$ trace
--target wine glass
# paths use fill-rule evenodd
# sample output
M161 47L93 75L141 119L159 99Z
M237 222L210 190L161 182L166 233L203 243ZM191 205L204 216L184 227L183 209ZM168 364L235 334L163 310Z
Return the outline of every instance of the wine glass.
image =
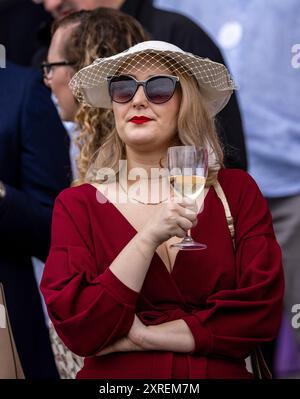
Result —
M168 153L167 157L168 161L169 177L169 181L177 197L186 197L195 200L202 194L204 194L204 189L208 171L208 153L206 148L198 148L194 146L175 146L168 148ZM172 245L169 247L176 247L183 250L200 250L208 248L205 244L196 242L191 236L191 231L189 230L181 242Z

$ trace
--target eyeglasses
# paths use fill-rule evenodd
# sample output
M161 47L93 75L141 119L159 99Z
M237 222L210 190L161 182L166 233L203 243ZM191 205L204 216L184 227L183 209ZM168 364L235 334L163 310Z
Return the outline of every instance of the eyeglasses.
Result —
M45 78L49 78L49 76L51 73L53 69L53 67L62 66L71 66L75 64L72 62L65 61L61 61L59 62L52 62L54 63L43 62L41 65L41 67L43 71L43 75Z
M144 92L147 99L154 104L162 104L170 100L174 93L179 79L177 76L163 75L156 75L144 80L136 80L134 77L127 75L108 77L108 81L109 93L112 101L119 103L126 103L132 100L137 91L139 86L143 86Z

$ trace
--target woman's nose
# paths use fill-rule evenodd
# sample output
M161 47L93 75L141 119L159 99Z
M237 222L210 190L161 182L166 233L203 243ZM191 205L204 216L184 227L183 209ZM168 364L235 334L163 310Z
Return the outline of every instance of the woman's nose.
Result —
M144 91L144 87L140 85L137 90L133 98L133 106L141 106L147 105L148 101Z

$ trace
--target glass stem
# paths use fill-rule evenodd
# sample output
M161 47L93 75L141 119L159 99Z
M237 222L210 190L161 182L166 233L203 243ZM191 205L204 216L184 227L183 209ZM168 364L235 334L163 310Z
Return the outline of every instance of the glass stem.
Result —
M191 236L191 230L190 228L187 232L185 238L184 236L184 240L185 242L189 242L193 241L193 238Z

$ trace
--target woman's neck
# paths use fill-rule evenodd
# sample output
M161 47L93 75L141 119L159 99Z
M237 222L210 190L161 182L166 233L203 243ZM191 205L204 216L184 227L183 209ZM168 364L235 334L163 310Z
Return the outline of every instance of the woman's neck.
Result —
M153 178L156 174L152 172L157 172L163 167L162 163L166 158L167 148L165 151L161 151L149 153L137 153L131 149L127 149L126 153L127 163L127 168L128 174L135 172L136 173L140 172L141 178Z
M142 204L153 205L157 205L164 202L168 199L169 191L169 184L167 170L163 168L162 161L166 158L167 148L166 151L138 153L127 148L126 155L127 161L126 168L119 172L119 184L122 190L127 194L129 199ZM133 189L133 193L129 193L131 189Z

